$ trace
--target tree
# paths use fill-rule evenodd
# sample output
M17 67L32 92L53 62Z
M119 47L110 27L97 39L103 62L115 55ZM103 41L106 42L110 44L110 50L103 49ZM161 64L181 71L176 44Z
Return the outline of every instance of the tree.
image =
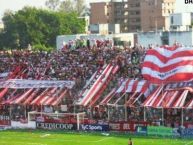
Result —
M58 10L59 11L68 13L72 12L75 12L75 8L71 0L64 0L66 1L62 1L60 4L60 6Z
M83 0L76 0L76 4L75 9L79 16L85 15L84 14L86 10L85 1Z
M3 48L3 47L16 48L20 47L23 48L27 48L28 44L35 45L39 44L44 45L47 47L55 46L56 37L57 35L66 34L72 34L83 33L84 31L85 25L85 21L83 20L78 18L78 15L74 12L69 13L50 11L28 7L26 7L21 10L16 12L15 14L13 13L9 13L5 15L4 14L3 20L5 27L2 33L0 33L0 47Z
M88 10L88 9L85 4L85 0L62 0L64 1L56 0L47 0L45 4L46 4L47 7L51 10L59 11L68 13L75 12L80 16L81 16L85 15L85 11L87 14L86 10Z
M60 0L49 0L45 2L45 5L50 9L54 11L55 11L59 8L60 2Z

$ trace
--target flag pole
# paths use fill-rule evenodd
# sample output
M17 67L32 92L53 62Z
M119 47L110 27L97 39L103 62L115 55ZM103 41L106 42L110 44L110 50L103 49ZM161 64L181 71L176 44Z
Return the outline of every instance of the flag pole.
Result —
M125 102L124 100L125 104L124 102L125 106L125 121L127 121L127 103L126 105L127 100L126 96L127 92L126 94L127 87L126 89L126 85L125 83L124 90L125 88L124 96Z
M162 127L164 124L164 108L162 106Z
M10 121L12 118L12 105L10 104L9 113L10 117Z
M43 111L42 106L42 102L40 108L41 106L41 118L42 116L42 112L43 114L42 109Z
M127 121L127 104L126 103L127 99L127 95L125 93L125 121Z
M144 121L146 121L146 109L144 105Z
M162 127L164 124L164 105L162 103ZM162 83L162 98L163 96L163 81Z
M108 116L108 121L110 121L110 107L107 103Z

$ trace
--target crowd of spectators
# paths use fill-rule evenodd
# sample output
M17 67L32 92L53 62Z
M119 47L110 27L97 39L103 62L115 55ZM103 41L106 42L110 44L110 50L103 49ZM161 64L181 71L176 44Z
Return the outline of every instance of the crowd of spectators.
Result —
M116 48L108 47L104 43L101 47L98 43L98 45L91 47L93 48L83 46L82 48L78 47L74 50L68 49L64 51L54 51L50 53L44 52L35 52L27 50L0 51L0 74L12 72L16 66L23 66L24 70L23 74L21 78L33 79L52 80L71 80L76 81L77 86L80 90L80 88L92 75L97 69L99 67L110 62L117 64L120 66L119 76L122 76L126 78L131 77L140 77L140 64L143 60L145 52L145 49L142 47L124 48L126 49L122 50Z
M122 49L114 47L109 40L103 41L104 42L96 41L96 43L91 44L86 41L78 41L69 43L64 45L63 49L59 51L54 51L50 53L46 52L40 52L28 50L20 50L4 51L0 51L0 80L3 73L4 75L14 71L16 67L21 66L23 72L22 75L15 77L18 78L28 79L55 80L70 80L75 81L75 85L76 84L72 93L76 96L96 70L101 67L105 64L111 63L119 66L119 71L114 77L106 92L109 92L120 79L133 78L142 79L141 70L141 65L144 59L146 52L149 48L145 48L139 45L132 47L126 47ZM82 108L82 111L86 112L88 117L91 117L95 119L109 119L107 115L110 115L112 120L119 121L124 121L126 113L124 107L120 108L112 107L109 113L107 108L99 109L94 109ZM143 120L143 109L139 108L138 110L132 109L127 110L127 116L129 120L134 120L136 121ZM24 117L24 114L19 106L17 114L13 117L16 118L19 116L18 112L22 112ZM9 108L7 109L1 107L1 112L8 113ZM72 106L71 111L75 111Z
M145 48L140 46L132 47L121 49L113 47L112 43L108 40L102 41L95 41L95 43L90 43L90 44L86 41L82 41L78 40L75 45L71 42L69 45L65 44L63 49L60 51L54 51L50 53L44 52L40 52L28 50L20 50L0 51L0 74L8 74L11 72L15 71L16 67L21 66L22 70L22 75L18 75L16 78L28 79L55 80L71 80L76 82L73 92L75 96L82 89L86 82L94 73L97 69L105 64L111 63L119 65L120 69L117 75L113 79L113 84L109 85L112 86L116 83L118 78L122 77L124 78L133 77L133 78L141 76L140 71L140 65L143 60L145 52ZM103 115L97 115L99 111L94 111L94 116L105 116ZM112 88L110 86L109 90Z

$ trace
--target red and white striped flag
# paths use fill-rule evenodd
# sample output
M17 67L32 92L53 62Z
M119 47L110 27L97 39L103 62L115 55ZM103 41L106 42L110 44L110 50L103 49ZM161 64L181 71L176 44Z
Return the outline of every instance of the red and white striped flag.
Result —
M159 47L161 48L156 48L148 50L143 64L142 70L142 74L145 79L155 83L166 82L167 82L188 81L193 80L193 74L192 76L193 68L193 48L189 47L181 47L177 48L173 47Z
M117 90L116 93L126 93L135 92L142 93L146 96L148 96L151 91L152 90L154 86L150 84L145 80L138 80L128 79L126 80L125 80Z

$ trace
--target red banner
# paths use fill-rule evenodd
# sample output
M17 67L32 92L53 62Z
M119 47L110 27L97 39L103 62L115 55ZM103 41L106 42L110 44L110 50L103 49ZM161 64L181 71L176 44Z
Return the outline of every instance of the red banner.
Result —
M110 130L117 131L128 131L135 132L136 131L136 127L139 126L147 126L148 124L148 122L110 122L109 124Z
M8 116L0 115L0 125L9 125L10 127L11 124L10 117Z

